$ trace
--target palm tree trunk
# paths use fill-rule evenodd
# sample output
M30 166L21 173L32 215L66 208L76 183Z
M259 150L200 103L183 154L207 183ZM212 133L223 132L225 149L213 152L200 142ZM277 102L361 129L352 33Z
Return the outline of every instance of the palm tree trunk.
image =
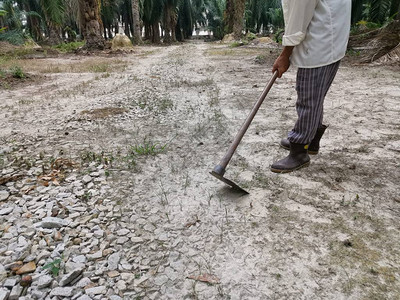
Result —
M51 23L48 25L49 34L47 42L51 45L57 45L63 42L60 36L60 28L57 26Z
M234 18L233 31L235 39L238 40L242 37L243 33L243 24L245 9L246 0L235 0L234 13Z
M132 8L133 28L133 41L135 44L139 44L142 42L141 33L140 21L139 8L139 0L132 0Z
M159 23L156 23L152 25L152 42L156 44L159 44L161 40L160 35Z
M224 29L225 33L231 33L233 32L234 16L234 1L236 0L227 0L226 4L226 8L224 18Z
M86 41L85 48L88 49L96 49L100 50L104 49L105 45L105 41L102 32L102 22L100 16L100 0L79 0L80 18L81 31Z

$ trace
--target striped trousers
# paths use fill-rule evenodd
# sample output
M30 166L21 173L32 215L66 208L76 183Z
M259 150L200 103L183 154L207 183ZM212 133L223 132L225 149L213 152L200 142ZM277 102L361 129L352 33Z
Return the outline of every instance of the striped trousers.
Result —
M313 139L318 128L322 127L323 115L323 106L325 97L334 79L339 67L340 61L326 66L315 68L299 68L297 74L296 85L296 89L298 96L296 104L296 107L298 118L293 129L289 132L288 136L289 142L300 144L309 144Z

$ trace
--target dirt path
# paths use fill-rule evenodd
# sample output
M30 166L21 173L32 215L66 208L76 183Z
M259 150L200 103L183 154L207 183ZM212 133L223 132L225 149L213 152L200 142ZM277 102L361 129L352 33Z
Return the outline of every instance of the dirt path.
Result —
M101 219L99 225L107 233L126 227L141 238L141 242L120 244L103 237L133 268L129 271L144 282L134 282L114 291L127 299L294 299L398 299L400 292L400 188L400 76L398 71L376 66L360 67L343 64L325 102L325 123L331 124L323 139L321 153L313 159L310 167L291 174L277 175L269 172L269 164L286 154L277 144L291 127L295 119L295 70L291 70L276 83L250 128L227 170L227 176L250 191L250 195L241 197L233 193L208 174L224 153L269 78L270 64L256 64L261 56L271 63L276 51L263 48L231 48L217 44L191 43L177 46L140 48L133 54L118 58L118 63L126 67L118 72L49 73L44 84L2 92L0 107L0 134L2 155L28 157L35 161L63 157L82 162L81 175L90 163L107 165L107 161L115 160L107 168L107 193L94 196L89 202L99 209L107 204L113 206L119 215ZM210 273L212 284L206 284L187 277ZM87 57L59 59L62 64L85 63ZM111 289L118 280L108 278ZM101 270L102 264L87 264ZM101 58L103 63L116 58ZM57 62L43 60L43 65Z

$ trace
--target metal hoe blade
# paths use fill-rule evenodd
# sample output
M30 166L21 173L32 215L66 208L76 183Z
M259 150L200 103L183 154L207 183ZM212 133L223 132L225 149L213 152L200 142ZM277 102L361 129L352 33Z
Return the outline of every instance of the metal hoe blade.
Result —
M230 180L223 177L226 168L238 146L251 123L260 107L278 76L278 71L275 71L272 77L265 88L258 100L254 105L250 113L247 117L244 123L224 156L219 163L213 170L210 174L232 187L234 190L242 192L248 194L248 192L241 188L236 184Z
M243 189L232 181L220 175L213 171L211 171L210 174L232 187L235 191L241 192L245 194L250 194L247 191Z

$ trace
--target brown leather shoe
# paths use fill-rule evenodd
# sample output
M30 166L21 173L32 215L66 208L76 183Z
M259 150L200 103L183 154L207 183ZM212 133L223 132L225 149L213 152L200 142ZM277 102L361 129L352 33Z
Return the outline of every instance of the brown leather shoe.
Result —
M307 152L308 146L309 145L290 143L290 151L289 155L285 158L274 163L271 167L271 171L277 173L286 173L294 171L304 167L308 166L310 162L310 158Z

